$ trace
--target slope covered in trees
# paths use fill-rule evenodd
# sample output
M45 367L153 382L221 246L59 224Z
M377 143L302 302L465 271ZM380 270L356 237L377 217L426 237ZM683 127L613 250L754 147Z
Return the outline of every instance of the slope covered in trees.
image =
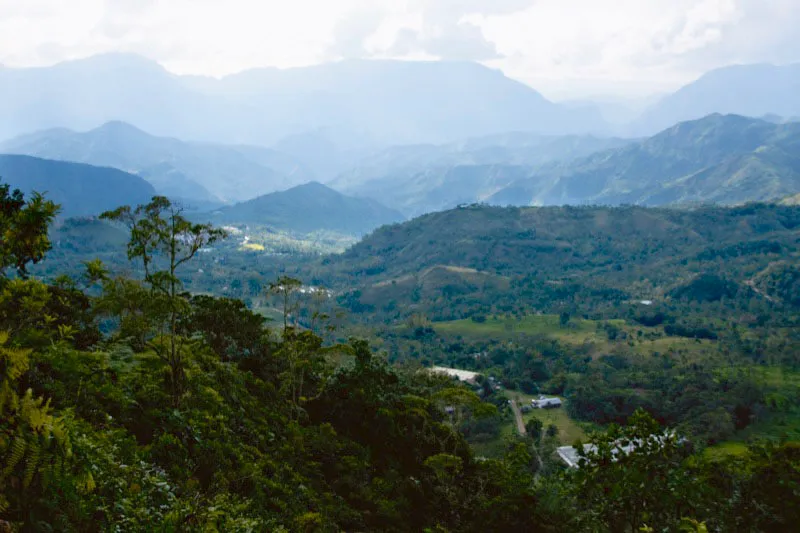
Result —
M203 258L197 252L225 234L208 226L193 223L163 197L150 203L103 214L131 230L127 250L142 276L130 279L94 260L87 263L80 278L59 277L52 284L5 275L0 278L0 512L0 527L15 530L102 531L435 531L572 531L711 530L764 531L787 530L800 518L792 502L800 476L799 448L793 443L758 443L734 457L713 459L662 428L644 411L636 411L623 429L612 426L589 437L592 447L580 448L581 468L565 470L554 458L552 433L509 438L499 459L477 458L463 435L507 412L507 398L490 390L481 393L414 367L392 367L360 340L341 341L324 314L304 314L314 319L301 328L301 281L284 276L262 287L282 316L274 328L236 300L186 294L180 275ZM45 236L56 206L4 190L2 269L22 269L28 260L41 260L50 245ZM786 223L787 211L779 211L764 224ZM626 442L637 443L627 454L615 450ZM21 250L7 247L18 242L32 243Z
M320 183L312 182L284 191L269 194L229 207L225 207L202 217L218 223L236 223L265 225L269 227L305 233L324 230L359 235L365 234L382 225L403 221L403 215L372 200L346 196Z

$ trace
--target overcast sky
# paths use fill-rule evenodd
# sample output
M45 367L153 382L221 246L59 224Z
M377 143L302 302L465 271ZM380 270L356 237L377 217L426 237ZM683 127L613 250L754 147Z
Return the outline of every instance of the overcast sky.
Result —
M0 0L0 63L10 66L46 65L109 51L135 52L156 60L175 73L222 75L260 66L294 67L345 58L457 59L480 61L530 85L552 98L581 97L615 94L633 96L673 89L710 69L732 63L771 62L780 64L800 61L800 0L68 0Z

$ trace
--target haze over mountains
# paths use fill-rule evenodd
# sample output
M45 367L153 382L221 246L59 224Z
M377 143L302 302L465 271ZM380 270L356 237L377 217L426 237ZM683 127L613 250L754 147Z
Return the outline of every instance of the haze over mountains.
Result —
M633 123L629 131L634 134L651 134L669 127L678 122L697 119L713 113L736 114L758 118L768 115L773 115L787 119L798 119L800 115L800 64L777 66L765 64L738 65L717 69L709 72L694 82L663 98L645 111L641 117Z
M446 145L415 145L392 147L370 155L332 181L329 185L350 194L374 198L411 216L454 207L460 204L482 201L515 181L529 176L533 168L558 160L568 160L611 148L623 146L633 141L615 138L600 138L592 136L547 136L525 133L508 134L483 137Z
M733 115L717 115L678 124L648 139L619 148L567 162L557 163L537 169L529 178L521 180L494 195L489 202L503 205L618 204L663 205L683 203L712 202L732 204L754 201L778 200L800 190L800 123L775 124L770 122Z
M148 180L156 192L206 212L228 203L223 212L260 214L268 206L293 216L292 210L313 209L310 190L327 199L335 191L387 206L380 216L369 215L351 198L333 203L370 222L336 225L360 233L380 222L413 216L475 202L522 205L578 203L631 203L658 205L692 202L736 203L779 199L799 192L798 125L791 120L800 114L800 66L744 65L718 69L653 104L629 124L608 125L592 102L552 103L527 86L481 65L462 62L347 61L297 69L256 69L220 79L172 74L156 63L135 55L109 54L43 68L0 70L0 136L15 137L0 144L0 152L116 168ZM275 196L263 196L311 182L320 183ZM629 138L613 137L612 131L624 131ZM762 117L723 116L716 112Z
M76 163L47 160L21 155L0 155L0 181L29 194L34 191L45 194L47 198L61 205L60 215L64 217L89 216L127 204L135 204L147 202L155 193L154 187L140 177L111 168L99 167Z
M218 80L213 78L183 77L171 74L156 63L135 55L109 54L43 68L0 70L0 138L52 127L86 130L112 120L126 121L154 134L193 140L271 145L288 136L323 129L330 131L342 145L375 144L381 145L414 142L441 142L465 137L519 130L558 134L604 130L603 119L550 102L528 86L512 80L497 71L472 63L442 62L349 61L297 69L257 69Z
M156 137L123 122L109 122L98 128L80 133L65 129L53 129L22 136L0 144L0 152L22 154L58 160L73 161L117 168L141 175L155 186L160 194L196 202L217 202L240 201L309 181L314 176L303 164L291 157L268 148L184 142L173 138Z
M126 121L152 134L190 140L271 145L289 136L324 131L342 147L354 145L384 146L413 143L443 143L465 138L519 131L553 134L609 133L611 129L595 106L552 103L532 88L507 77L500 72L469 62L418 62L353 60L295 69L258 68L220 79L172 74L153 61L132 54L107 54L41 68L0 68L0 139L59 126L84 131L111 121ZM800 66L744 65L715 70L653 105L633 126L635 135L653 134L682 120L694 119L716 112L760 116L767 114L789 117L800 115Z

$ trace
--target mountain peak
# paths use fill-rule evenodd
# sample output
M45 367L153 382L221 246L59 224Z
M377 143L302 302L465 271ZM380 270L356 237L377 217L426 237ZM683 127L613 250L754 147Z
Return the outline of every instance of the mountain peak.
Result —
M110 52L59 63L57 66L86 66L97 67L106 69L110 68L143 69L156 70L166 72L166 69L157 62L138 54L125 52Z
M680 121L691 120L706 116L713 112L758 117L770 114L786 117L794 116L800 113L800 99L797 95L800 84L800 63L779 66L762 63L758 64L734 65L713 70L664 98L647 110L634 126L634 134L652 134Z
M110 135L136 135L149 136L149 134L133 125L124 121L115 120L113 121L109 121L94 129L92 132Z
M281 229L306 233L321 230L329 230L352 234L365 234L382 225L401 221L405 218L398 212L384 206L373 200L347 196L318 182L310 182L284 191L267 194L239 204L223 208L215 214L214 222L247 223L263 224Z

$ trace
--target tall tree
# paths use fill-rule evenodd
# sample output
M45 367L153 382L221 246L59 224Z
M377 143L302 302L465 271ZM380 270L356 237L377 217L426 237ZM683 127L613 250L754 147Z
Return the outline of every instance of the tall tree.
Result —
M298 307L298 302L295 294L302 288L302 283L300 280L286 276L282 276L275 281L270 283L268 289L268 294L279 297L282 309L284 328L284 335L287 334L290 322L296 315Z
M178 323L180 316L189 310L188 298L182 293L183 284L177 274L180 267L195 257L199 250L227 236L224 230L214 228L209 224L196 224L183 217L183 208L170 202L167 198L157 196L148 204L135 207L125 206L102 214L100 218L125 224L130 229L130 239L128 245L128 259L141 261L144 269L144 279L153 294L164 299L167 305L165 332L157 343L151 343L156 354L169 366L173 399L177 403L180 396L183 378L183 338L178 336Z

